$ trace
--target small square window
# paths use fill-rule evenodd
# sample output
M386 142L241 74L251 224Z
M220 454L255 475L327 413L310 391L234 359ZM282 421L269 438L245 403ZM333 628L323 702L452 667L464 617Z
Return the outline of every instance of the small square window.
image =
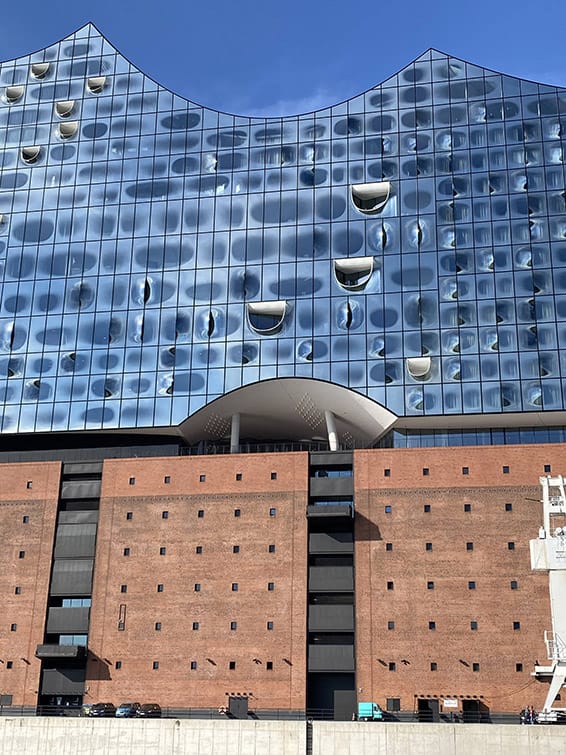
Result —
M234 551L232 552L236 554L240 552L240 546L238 545L234 545L232 550Z
M160 632L162 627L161 622L156 622L155 625L155 630Z
M465 466L463 467L462 468L462 475L468 475L469 473L469 467Z
M384 476L386 477L390 477L391 475L391 470L389 468L385 468L387 469L384 469Z
M202 554L203 550L203 547L200 545L199 545L195 547L195 553L198 554Z
M515 548L515 543L511 541L510 540L507 544L508 550L514 550Z
M394 582L392 581L388 581L387 584L387 590L393 590L394 588Z
M17 625L16 623L12 623L10 629L10 631L15 632L17 631Z
M194 660L190 662L190 669L193 670L197 670L197 661Z
M28 515L24 515L22 518L22 523L25 524L29 523L29 517Z
M389 543L386 543L386 551L392 551L393 549L393 544L391 542L387 542Z
M424 513L430 513L431 511L431 505L429 504L424 504L423 509Z
M232 621L230 624L230 630L232 631L236 631L237 629L237 623L236 621Z
M384 508L385 513L388 514L392 512L392 506L390 505L385 505Z
M468 589L470 590L474 590L476 587L476 582L474 581L469 581L468 584Z
M388 621L388 622L387 626L388 630L394 630L395 628L395 621Z
M25 552L26 551L22 550L20 551L19 552L19 558L21 559L25 558Z
M201 584L199 583L195 583L194 586L194 591L196 592L200 592L201 590Z
M268 671L272 671L273 669L273 662L271 661L267 661L266 664L266 670Z
M235 670L236 668L236 662L234 661L230 661L229 664L229 670Z
M14 589L14 594L19 595L21 594L21 588L20 586L16 586Z
M523 664L521 663L516 663L515 668L517 673L518 672L522 672L523 670Z
M400 698L386 698L386 710L390 712L396 712L400 711Z
M277 478L277 472L271 472L271 480L276 480Z
M122 667L122 662L120 661L116 661L115 664L115 668L116 670L120 670Z
M237 480L235 481L241 481L242 479L242 473L236 473L235 479Z
M231 588L233 592L239 591L238 590L238 583L232 583Z
M437 663L435 662L431 662L430 665L430 670L434 672L437 671Z
M425 476L429 476L429 468L423 468L422 471L422 475Z
M474 549L474 543L472 542L467 542L466 545L466 550L469 551L473 551Z
M514 621L513 624L513 630L516 631L520 630L521 626L520 621Z
M269 511L269 516L271 517L275 517L277 512L277 509L275 508L270 508Z
M512 503L506 503L505 506L505 511L508 512L512 511L513 508Z
M163 592L164 590L164 585L162 584L158 584L157 587L157 592Z
M396 671L396 663L394 662L389 662L388 667L389 671L393 672Z
M154 660L152 666L154 670L160 669L159 668L159 662Z
M430 621L429 620L428 625L429 630L435 630L436 628L436 622L434 621Z
M480 664L478 663L474 663L473 662L472 667L473 672L479 672L480 670Z
M477 631L478 627L478 622L474 620L473 619L470 623L470 629L473 631Z
M197 515L198 518L203 518L204 516L204 510L198 510Z
M509 470L510 470L509 466L505 465L502 468L502 473L505 474L509 474Z
M32 489L33 487L33 482L32 480L28 480L26 483L26 488L28 489Z
M166 555L166 547L160 547L159 552L160 555Z
M544 472L547 473L551 473L551 465L549 464L545 464L544 467Z
M6 663L6 668L8 669L12 669L13 667L13 661L9 660Z
M274 622L272 621L268 621L266 625L267 630L272 631L274 627Z
M130 549L131 548L127 547L123 549L123 555L126 556L130 556Z
M432 551L433 548L432 543L433 542L426 542L425 546L425 550L428 551Z
M167 476L164 476L164 484L170 484L171 480L171 477L169 475L165 475Z
M427 588L428 590L432 590L435 588L435 584L434 581L427 581Z
M517 590L518 588L518 583L516 580L512 580L510 583L510 588L513 590Z
M133 512L127 512L126 515L126 520L132 520L133 518Z
M467 513L471 512L471 504L469 503L465 503L463 508L465 513Z
M193 631L198 631L199 629L199 622L194 622L193 621L192 626Z
M131 485L135 485L136 479L135 477L130 477L129 480L129 484Z
M275 544L269 544L268 548L268 552L270 553L274 553L275 551Z
M268 586L267 587L268 591L274 591L275 587L275 583L273 582L268 582Z
M168 519L169 513L168 511L162 511L162 519Z
M234 510L234 516L236 517L240 517L241 515L241 511L239 508Z
M199 482L203 483L204 482L206 481L206 474L200 474L199 477Z
M127 593L127 586L126 584L122 584L120 588L120 592L123 593Z

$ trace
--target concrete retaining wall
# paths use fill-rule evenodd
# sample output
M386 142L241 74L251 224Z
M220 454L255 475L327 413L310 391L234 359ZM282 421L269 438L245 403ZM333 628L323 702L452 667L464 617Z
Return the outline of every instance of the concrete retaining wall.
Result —
M79 719L6 717L0 718L0 755L306 755L306 723L298 721L220 721L162 719L141 721L108 719L95 720ZM566 729L558 726L412 724L337 722L314 722L312 755L543 755L566 755Z

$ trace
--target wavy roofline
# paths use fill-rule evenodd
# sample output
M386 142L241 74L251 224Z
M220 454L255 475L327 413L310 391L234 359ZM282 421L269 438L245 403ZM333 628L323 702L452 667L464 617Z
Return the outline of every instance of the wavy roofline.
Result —
M365 95L383 85L400 74L429 53L435 53L463 64L480 68L488 74L502 76L518 81L539 86L547 87L558 92L566 92L566 86L561 86L546 83L503 72L456 56L433 47L429 47L381 81L361 91L332 104L315 110L280 116L259 116L240 114L222 110L203 104L175 91L166 85L157 80L134 62L100 30L98 26L92 21L88 21L70 33L45 46L17 57L0 61L0 64L10 63L22 57L32 56L42 52L56 44L60 44L82 31L90 27L136 70L160 88L196 107L229 117L262 123L277 122L320 114L324 113Z

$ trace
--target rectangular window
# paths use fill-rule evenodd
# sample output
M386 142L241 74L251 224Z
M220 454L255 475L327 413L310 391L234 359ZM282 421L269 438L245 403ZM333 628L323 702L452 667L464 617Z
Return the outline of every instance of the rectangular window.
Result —
M400 712L400 698L386 698L386 710L390 712Z
M274 582L268 582L268 586L267 587L268 591L274 591L275 587L275 586Z
M517 590L518 588L518 583L516 580L512 580L510 583L510 588L513 590Z
M238 545L234 545L233 548L233 553L236 554L240 552L240 546Z
M120 588L120 592L123 593L127 593L127 586L126 584L122 584Z
M269 544L268 548L268 552L270 553L274 553L275 551L275 544Z
M17 625L16 623L12 623L10 629L10 631L15 632L17 631Z
M28 515L24 515L22 518L22 523L25 524L29 523L29 517Z
M521 627L520 622L521 621L514 621L513 624L513 630L516 631L520 630Z
M236 481L241 481L242 479L242 473L236 473L236 478L235 476Z
M8 669L12 669L13 667L13 661L9 660L6 663L6 668Z
M126 515L126 520L132 520L133 518L133 512L127 512Z
M468 475L469 473L469 467L464 466L463 468L462 466L462 475Z
M156 622L155 625L155 630L160 632L162 627L161 622Z
M473 542L467 542L466 545L466 550L468 551L472 551L474 550L474 546Z
M267 630L272 631L274 627L274 622L272 621L268 621L266 625Z
M387 543L386 544L386 551L392 551L393 549L393 544L389 542Z
M32 480L28 480L26 484L26 488L28 489L32 489L33 487L33 482Z
M204 516L204 510L198 510L197 515L198 518L203 518Z
M434 630L436 629L436 625L435 621L430 621L429 620L428 625L429 630Z
M479 672L480 670L480 664L478 663L474 663L473 662L472 667L473 672Z
M388 581L387 584L387 590L393 590L394 588L394 582L392 581Z
M544 467L544 472L547 473L551 473L551 465L549 464L545 464Z
M515 543L511 541L507 543L508 550L514 550L515 548Z
M229 670L235 670L236 668L236 662L234 661L230 661L229 664Z
M509 470L510 470L509 466L505 465L502 468L502 473L505 474L509 474Z
M269 511L269 516L271 517L275 517L276 515L276 508L270 508Z
M465 503L464 506L464 512L468 513L471 512L471 504L469 503Z
M203 550L203 547L199 545L200 546L196 546L195 551L196 554L202 554Z
M123 549L123 555L125 556L129 556L130 554L130 549L131 548L127 547Z
M199 482L203 483L204 482L206 481L206 475L204 474L200 474L199 478Z
M236 631L237 629L237 623L236 621L232 621L230 624L230 630L232 631Z
M431 511L431 505L429 504L424 504L423 509L424 513L430 513Z
M277 472L271 472L271 480L276 480L277 478Z
M19 595L21 594L21 588L20 586L16 586L14 589L14 594Z
M157 587L157 592L163 592L164 590L164 585L162 584L158 584Z
M199 622L194 622L193 621L192 626L193 631L198 631L199 629Z
M434 589L435 585L434 581L428 581L427 584L427 588L428 590L432 590Z
M159 662L154 660L152 666L154 670L160 669L159 668Z
M390 477L391 475L391 470L389 468L385 468L387 469L384 469L384 477Z
M432 551L433 548L432 543L433 542L427 542L425 545L425 550L428 551Z
M234 511L234 515L236 518L241 516L241 510L239 509L235 509Z
M115 664L115 668L116 670L120 670L122 667L122 662L120 661L116 661Z
M197 670L197 661L193 660L190 664L190 669L193 670Z
M159 552L160 555L166 555L166 547L160 547Z
M475 581L469 581L468 584L468 588L469 590L473 590L476 588L476 584Z
M273 662L271 661L267 661L266 664L266 670L269 671L273 670Z
M238 583L232 583L231 588L233 592L238 591Z
M522 672L523 670L523 664L521 663L516 663L516 672Z
M130 477L129 480L129 484L131 485L135 485L136 479L135 477Z
M395 621L388 621L388 622L387 626L388 630L394 630L395 628Z
M199 583L195 583L194 586L194 591L196 592L200 592L201 590L201 584Z
M478 622L474 620L473 619L470 623L470 628L472 631L476 631L478 628Z
M512 503L506 503L505 506L505 511L508 512L512 511L513 508Z
M389 671L393 672L396 671L396 663L394 662L389 662L388 667Z
M430 670L434 672L435 671L437 671L437 663L435 662L431 662L430 665Z
M171 477L169 475L165 475L167 476L164 476L164 484L170 484L171 480Z
M429 476L429 468L423 468L422 471L423 476Z
M392 506L390 505L385 505L384 508L385 513L388 514L392 512Z
M22 550L20 551L19 552L19 558L21 559L25 558L25 552L26 551Z
M162 511L162 519L168 519L169 513L168 511Z

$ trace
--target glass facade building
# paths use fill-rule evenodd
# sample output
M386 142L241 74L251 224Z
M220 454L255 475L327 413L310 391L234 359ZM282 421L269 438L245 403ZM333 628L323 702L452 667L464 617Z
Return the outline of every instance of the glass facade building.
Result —
M566 90L501 75L430 49L381 85L330 108L292 117L260 119L227 115L185 100L155 83L120 55L91 24L56 44L0 66L0 138L3 146L0 179L0 395L3 433L169 428L177 426L235 389L281 378L311 379L344 387L386 409L392 417L379 427L429 428L506 426L509 415L563 412L566 399L566 234L564 144L566 129ZM562 426L562 415L552 413L543 423ZM309 422L304 401L299 413ZM536 421L524 415L522 427Z

